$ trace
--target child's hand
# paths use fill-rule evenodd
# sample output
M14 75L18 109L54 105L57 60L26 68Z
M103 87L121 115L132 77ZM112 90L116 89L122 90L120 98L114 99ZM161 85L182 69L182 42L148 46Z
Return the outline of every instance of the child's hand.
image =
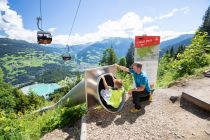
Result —
M114 79L113 73L110 73L110 74Z
M129 92L128 90L128 94L131 95L132 93L131 89Z
M114 64L114 66L119 67L119 65L118 64Z

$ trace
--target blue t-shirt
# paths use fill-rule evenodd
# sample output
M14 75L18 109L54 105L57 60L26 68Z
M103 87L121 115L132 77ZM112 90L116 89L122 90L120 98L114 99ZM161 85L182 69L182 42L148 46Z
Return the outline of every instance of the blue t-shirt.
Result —
M145 86L145 88L146 92L150 93L150 86L148 80L148 78L145 72L143 71L139 74L136 73L133 69L129 69L129 72L132 73L136 84L136 87Z

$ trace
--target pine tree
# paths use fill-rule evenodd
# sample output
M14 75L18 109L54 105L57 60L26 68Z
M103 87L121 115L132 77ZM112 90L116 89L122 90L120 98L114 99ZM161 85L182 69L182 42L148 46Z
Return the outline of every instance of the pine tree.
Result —
M130 44L130 46L126 55L126 61L127 65L125 65L129 68L134 62L134 50L135 50L133 42Z
M185 49L186 48L182 45L181 44L178 48L177 53L183 53Z
M119 65L124 66L126 66L127 65L126 60L126 58L124 57L122 57L119 62Z
M207 32L209 36L210 34L210 5L205 13L204 17L203 18L203 22L200 28L199 27L199 31L203 32Z
M180 45L178 48L177 52L174 54L174 59L177 59L177 55L180 54L182 54L184 52L185 48L183 45Z
M171 47L170 52L170 57L173 57L174 53L174 51L173 47Z
M114 51L113 48L107 48L103 53L102 59L100 60L99 65L103 66L107 65L111 65L117 63L118 59L117 56Z

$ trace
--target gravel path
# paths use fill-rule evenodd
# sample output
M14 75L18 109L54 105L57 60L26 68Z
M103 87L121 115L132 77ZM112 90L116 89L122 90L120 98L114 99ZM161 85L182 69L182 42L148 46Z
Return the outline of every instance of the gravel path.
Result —
M196 90L195 87L202 88L210 90L210 78L205 78L201 79L191 79L175 85L169 88L165 89L160 89L156 90L153 96L153 100L150 104L147 102L145 102L141 105L145 108L141 112L137 113L130 113L129 111L133 106L130 96L122 112L118 114L111 114L107 112L103 109L91 111L86 115L87 137L88 140L96 140L103 139L110 140L127 139L140 140L149 139L171 140L176 139L199 140L210 140L210 113L203 110L194 105L180 99L182 91L187 89L188 91L191 89ZM179 96L179 100L173 104L169 99L172 96Z

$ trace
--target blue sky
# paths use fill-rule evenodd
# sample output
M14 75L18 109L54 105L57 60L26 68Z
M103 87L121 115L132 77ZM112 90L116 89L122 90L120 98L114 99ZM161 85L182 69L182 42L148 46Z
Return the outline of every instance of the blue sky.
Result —
M151 35L160 35L163 40L175 37L181 34L194 32L201 24L203 15L210 4L210 0L144 0L82 0L75 26L73 30L73 34L70 40L69 44L77 44L98 41L110 37L132 37L136 35L146 34ZM36 18L39 14L39 0L0 0L0 8L1 12L0 25L0 35L11 38L27 40L30 42L35 42L36 36ZM65 44L67 39L70 28L79 0L42 0L43 24L44 29L52 31L54 38L53 43Z

